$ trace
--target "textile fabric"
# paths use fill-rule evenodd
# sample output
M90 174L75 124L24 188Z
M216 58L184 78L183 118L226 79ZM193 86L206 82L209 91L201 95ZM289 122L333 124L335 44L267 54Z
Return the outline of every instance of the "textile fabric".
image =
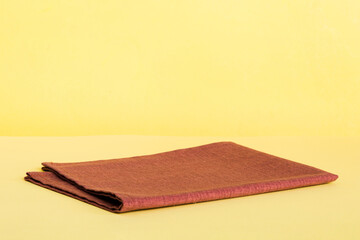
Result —
M42 162L44 172L27 172L26 180L38 185L75 198L88 203L115 213L192 203L250 195L327 183L336 180L338 176L320 169L292 161L243 146L233 142L217 142L204 145L148 155L123 158L81 162L66 163Z

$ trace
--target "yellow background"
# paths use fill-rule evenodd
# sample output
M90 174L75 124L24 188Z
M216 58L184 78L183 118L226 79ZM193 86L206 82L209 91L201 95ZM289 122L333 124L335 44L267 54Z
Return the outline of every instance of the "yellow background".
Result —
M232 239L261 240L307 240L311 239L342 240L360 240L360 179L359 175L360 163L359 137L244 137L240 138L220 137L100 136L78 137L0 137L0 158L6 166L1 169L0 239L9 240L41 240L45 239L60 240L70 239L105 240L182 240L186 239L205 240L228 240ZM38 186L23 180L26 171L40 171L41 163L46 161L63 162L73 162L136 156L201 145L222 140L228 140L272 154L322 169L340 175L336 181L328 184L250 196L201 203L116 214L104 210L83 202Z
M304 0L298 1L276 0L261 1L213 0L154 1L124 0L52 1L36 0L30 1L0 0L0 135L83 135L110 134L239 136L260 135L360 135L360 0Z
M0 135L9 136L124 135L120 136L72 137L0 137L0 157L3 168L1 175L0 239L134 239L331 239L360 239L359 149L360 137L360 1L356 0L247 0L183 0L179 1L153 0L76 0L52 1L0 0ZM86 161L149 154L204 144L223 140L231 140L249 147L320 168L339 175L339 179L329 184L253 196L120 214L114 214L24 181L25 171L40 171L40 163L45 161L64 162ZM260 135L336 135L341 137L238 137ZM235 136L231 137L190 137L128 136L122 134L161 135Z

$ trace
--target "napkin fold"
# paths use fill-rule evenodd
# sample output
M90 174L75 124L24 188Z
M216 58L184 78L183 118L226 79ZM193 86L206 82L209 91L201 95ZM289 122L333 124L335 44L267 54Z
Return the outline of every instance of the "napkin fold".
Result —
M72 197L115 213L192 203L257 194L320 184L328 183L337 179L337 175L306 165L275 156L231 142L225 141L149 155L92 161L67 163L42 162L44 172L27 172L26 180L35 184Z

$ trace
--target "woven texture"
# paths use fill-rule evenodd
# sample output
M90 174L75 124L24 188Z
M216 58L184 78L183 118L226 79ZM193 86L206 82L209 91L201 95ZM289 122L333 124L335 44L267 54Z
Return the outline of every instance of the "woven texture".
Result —
M62 193L112 212L122 212L199 202L249 195L282 190L327 183L335 180L339 177L334 174L309 166L278 157L231 142L218 142L204 145L149 155L115 159L69 163L62 163L46 162L42 163L44 172L27 172L25 180L49 189Z

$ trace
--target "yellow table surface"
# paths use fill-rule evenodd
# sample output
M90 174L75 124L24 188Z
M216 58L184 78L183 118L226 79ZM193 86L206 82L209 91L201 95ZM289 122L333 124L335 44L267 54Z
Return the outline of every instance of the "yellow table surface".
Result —
M149 136L91 136L89 137L0 137L1 180L0 239L89 239L208 239L360 239L360 213L359 209L360 191L360 138L356 137L223 137L171 137ZM275 155L323 169L339 175L338 180L329 184L223 200L125 213L115 214L27 182L22 179L27 171L39 171L43 161L65 162L97 160L156 153L181 148L196 146L222 140L231 141Z

